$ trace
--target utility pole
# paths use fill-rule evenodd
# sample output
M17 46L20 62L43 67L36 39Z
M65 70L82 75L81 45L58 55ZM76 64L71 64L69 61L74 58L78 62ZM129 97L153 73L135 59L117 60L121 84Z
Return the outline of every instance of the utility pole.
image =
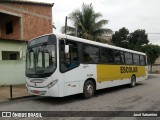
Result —
M67 19L68 19L66 15L65 22L65 34L67 34Z
M75 30L75 35L77 38L77 28L78 30L77 26L78 27L76 23Z

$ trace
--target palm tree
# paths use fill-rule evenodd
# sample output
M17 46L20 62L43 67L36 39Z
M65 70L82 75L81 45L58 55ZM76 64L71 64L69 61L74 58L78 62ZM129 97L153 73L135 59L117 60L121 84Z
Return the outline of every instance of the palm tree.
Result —
M98 21L99 18L103 16L102 15L101 13L96 13L93 8L92 4L90 4L88 5L83 3L82 6L82 11L81 11L78 9L74 11L70 14L69 15L69 20L71 20L73 24L74 27L68 26L67 27L67 34L74 35L77 33L77 36L81 38L89 39L95 41L104 41L104 36L103 38L101 37L107 34L111 34L112 32L112 30L105 28L101 28L106 24L108 24L108 20L104 20L104 19ZM65 27L62 27L61 30L63 34L65 31Z

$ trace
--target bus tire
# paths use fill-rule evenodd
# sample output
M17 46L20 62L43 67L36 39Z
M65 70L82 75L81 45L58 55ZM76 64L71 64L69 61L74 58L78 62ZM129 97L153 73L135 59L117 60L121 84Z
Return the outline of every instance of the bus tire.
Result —
M94 95L95 91L95 87L94 83L90 80L87 80L84 85L83 92L83 97L87 99L92 98Z
M134 75L132 75L131 80L130 87L133 87L131 88L135 87L136 83L136 76Z

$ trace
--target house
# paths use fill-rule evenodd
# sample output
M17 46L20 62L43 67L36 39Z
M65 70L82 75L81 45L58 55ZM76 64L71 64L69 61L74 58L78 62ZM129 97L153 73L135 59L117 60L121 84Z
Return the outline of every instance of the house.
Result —
M157 58L155 62L152 66L152 72L151 70L151 66L150 65L148 66L149 70L149 72L158 73L160 73L160 57L158 58Z
M28 1L22 0L1 0L0 3L0 85L4 84L7 85L24 84L25 82L25 63L26 45L27 41L41 35L45 34L52 33L52 8L54 4L45 3Z

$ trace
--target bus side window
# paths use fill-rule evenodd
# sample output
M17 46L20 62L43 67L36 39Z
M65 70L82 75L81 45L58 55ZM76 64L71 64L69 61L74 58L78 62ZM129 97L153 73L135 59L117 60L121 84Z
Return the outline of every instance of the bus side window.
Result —
M145 65L146 64L145 60L145 56L141 55L140 56L140 65Z
M83 53L84 57L84 62L92 62L93 61L91 57L90 57L88 53L85 52Z
M112 49L106 48L101 48L101 62L107 64L113 64L114 62L114 51Z
M104 63L108 63L108 62L107 49L105 48L101 48L101 62Z
M137 54L133 54L133 62L135 65L139 65L140 64L139 55Z
M66 40L66 44L69 45L69 53L65 54L65 50L64 47L65 45L63 41L60 42L60 66L61 66L60 68L61 72L64 72L72 69L79 66L79 61L78 50L78 46L76 42L68 40Z
M121 64L122 63L121 59L121 55L120 51L116 50L114 50L114 64Z
M132 54L127 52L125 52L125 63L127 64L131 64L129 65L133 64L132 58Z
M121 63L124 64L125 63L124 52L122 51L120 51L120 55Z
M83 50L83 62L86 63L98 63L100 60L100 58L99 55L100 57L99 52L99 48L91 45L84 45Z

